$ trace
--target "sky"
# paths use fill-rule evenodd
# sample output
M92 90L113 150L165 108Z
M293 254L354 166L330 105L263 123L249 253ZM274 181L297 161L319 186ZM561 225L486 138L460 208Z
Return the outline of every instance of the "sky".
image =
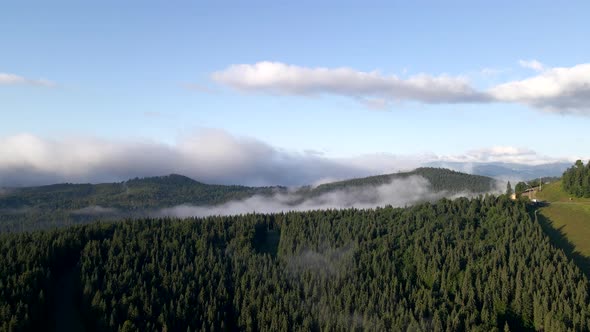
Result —
M99 1L3 1L0 20L0 185L42 184L57 181L102 181L179 172L210 182L264 185L277 184L298 184L406 169L426 161L441 160L478 162L501 161L534 164L590 157L590 81L589 2L499 1L486 3L467 1L359 2L299 1L295 2Z

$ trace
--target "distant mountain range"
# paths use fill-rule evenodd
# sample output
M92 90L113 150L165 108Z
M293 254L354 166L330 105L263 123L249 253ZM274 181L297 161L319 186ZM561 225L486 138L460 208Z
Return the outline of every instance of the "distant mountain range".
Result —
M520 180L529 180L541 177L560 177L567 168L571 166L571 162L560 162L535 165L529 165L514 163L510 163L494 162L490 163L468 162L453 162L438 161L428 163L427 166L432 167L439 167L451 169L461 172L491 177L499 179Z
M496 181L489 177L467 174L440 168L419 168L414 171L361 178L323 184L316 187L308 186L297 188L288 188L279 186L267 187L251 187L232 185L217 185L201 183L185 176L174 174L163 176L132 179L124 182L96 184L59 184L34 187L14 188L0 192L0 231L43 228L97 220L109 220L125 218L143 217L156 210L186 204L196 206L209 206L247 199L254 196L269 197L279 194L295 195L302 200L309 199L326 194L360 187L367 188L385 185L397 179L406 179L413 176L424 177L430 184L428 191L441 192L450 195L461 193L482 193L494 190Z

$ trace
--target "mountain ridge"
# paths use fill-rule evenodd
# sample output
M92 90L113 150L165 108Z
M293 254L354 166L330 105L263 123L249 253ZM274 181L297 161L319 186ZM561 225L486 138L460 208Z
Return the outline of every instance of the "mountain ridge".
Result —
M423 177L431 185L427 189L434 192L443 192L448 195L466 193L481 194L492 191L496 188L496 182L493 178L467 174L440 168L419 168L410 172L396 173L349 179L320 185L315 187L307 186L295 188L289 188L281 186L251 187L236 185L223 185L203 183L186 176L175 174L142 178L134 178L123 182L92 184L76 184L66 183L35 187L13 188L0 198L0 232L14 229L16 225L23 229L30 225L34 230L40 225L60 225L67 222L71 223L144 217L154 215L154 211L184 205L207 207L216 206L230 202L239 202L256 196L262 199L271 198L278 194L297 196L290 204L297 204L309 199L320 198L324 194L361 188L365 189L389 184L396 180L407 179L413 176Z

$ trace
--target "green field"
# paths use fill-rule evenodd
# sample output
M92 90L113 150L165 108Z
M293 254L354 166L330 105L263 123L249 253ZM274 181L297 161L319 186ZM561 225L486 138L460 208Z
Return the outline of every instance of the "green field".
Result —
M544 186L542 191L537 193L537 198L549 202L559 202L566 203L579 204L590 205L590 198L578 198L574 197L563 191L561 186L561 182L554 182Z
M554 182L544 187L542 191L537 193L537 198L548 203L548 205L543 207L539 210L539 216L541 221L545 223L545 227L551 226L553 233L549 235L560 243L557 243L578 261L586 271L590 271L590 199L586 198L576 198L571 196L562 190L560 182ZM561 239L555 239L560 236L565 237Z

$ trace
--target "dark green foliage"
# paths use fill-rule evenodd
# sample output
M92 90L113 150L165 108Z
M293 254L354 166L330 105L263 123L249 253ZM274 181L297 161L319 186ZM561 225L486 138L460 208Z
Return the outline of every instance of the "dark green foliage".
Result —
M590 198L590 160L585 167L581 160L577 160L576 163L565 171L562 177L562 182L564 191L568 192L568 193L577 197L583 197Z
M543 178L538 178L527 181L526 182L529 188L538 187L540 186L541 182L541 180L543 185L554 182L558 181L562 181L560 177L541 177Z
M486 196L476 199L442 200L435 204L422 204L409 208L348 209L179 220L138 220L105 225L95 224L55 231L7 235L1 237L0 321L6 331L15 319L18 327L30 327L47 309L37 295L48 288L48 280L64 268L55 263L57 257L76 257L80 273L80 297L87 327L92 329L157 331L218 330L347 330L501 331L507 326L512 330L580 331L590 329L590 304L588 281L579 269L551 244L539 225L531 219L524 203L511 201L505 197Z
M109 227L97 224L90 228L79 228L75 227L58 231L40 232L0 235L0 331L39 330L47 330L47 324L52 322L51 307L53 300L61 295L54 293L54 285L57 276L69 266L77 264L81 250L89 240L112 236Z
M539 178L527 181L521 181L517 183L514 189L514 193L515 192L517 196L520 195L526 191L530 189L536 188L542 186L540 185L545 185L552 182L561 180L560 178L550 177L541 177L543 178Z
M16 209L25 207L46 210L58 209L71 210L79 209L90 206L99 206L129 210L165 207L186 203L199 204L215 204L225 202L232 199L240 199L256 194L269 194L273 192L273 187L253 187L214 185L204 184L183 176L174 174L168 176L134 179L122 183L88 184L63 184L15 189L4 197L0 197L0 208L7 209Z
M515 193L518 195L522 194L524 192L531 187L530 186L530 185L525 182L521 182L523 181L519 182L518 182L515 187Z

